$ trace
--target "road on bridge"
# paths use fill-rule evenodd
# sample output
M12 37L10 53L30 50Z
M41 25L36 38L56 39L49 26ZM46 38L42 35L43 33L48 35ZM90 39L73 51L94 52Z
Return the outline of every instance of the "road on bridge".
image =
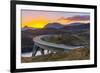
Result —
M54 35L41 35L39 36L38 36L33 39L34 43L37 43L38 44L47 46L57 48L61 48L65 50L70 50L78 48L83 48L83 46L68 46L63 44L59 44L48 42L41 39L44 38L49 37Z

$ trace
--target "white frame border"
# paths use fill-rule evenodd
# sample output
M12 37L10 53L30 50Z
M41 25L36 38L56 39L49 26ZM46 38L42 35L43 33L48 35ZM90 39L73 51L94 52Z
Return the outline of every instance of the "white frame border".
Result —
M73 8L69 7L59 7L45 6L28 5L18 5L17 3L16 8L16 69L32 68L49 67L66 66L81 65L94 64L94 9L79 8L77 8L71 7ZM91 40L90 45L90 50L91 48L90 53L90 60L81 60L77 61L79 60L71 61L67 61L53 62L40 62L26 63L21 63L21 28L18 28L22 26L20 25L21 23L21 9L37 10L38 10L42 10L51 11L66 11L70 12L68 11L73 12L89 12L90 14L90 25L91 23L90 30L90 42Z

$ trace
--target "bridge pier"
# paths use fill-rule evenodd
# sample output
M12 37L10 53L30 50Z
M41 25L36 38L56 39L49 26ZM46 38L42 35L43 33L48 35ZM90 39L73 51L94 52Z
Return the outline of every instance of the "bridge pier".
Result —
M41 53L41 55L45 55L45 50L35 45L33 47L32 56L36 56L37 52L40 51Z
M39 48L42 55L45 55L45 50L41 48Z
M35 56L38 50L38 48L35 44L33 47L32 56Z
M32 56L36 56L36 55L40 50L40 54L43 55L56 53L57 52L47 49L46 48L46 47L35 44L34 43L32 54Z
M51 53L49 52L51 51L47 50L47 54Z
M43 55L53 53L53 51L47 50L46 49L46 54L44 49L39 47L36 45L33 46L32 56L36 56L37 52L40 51L41 55Z

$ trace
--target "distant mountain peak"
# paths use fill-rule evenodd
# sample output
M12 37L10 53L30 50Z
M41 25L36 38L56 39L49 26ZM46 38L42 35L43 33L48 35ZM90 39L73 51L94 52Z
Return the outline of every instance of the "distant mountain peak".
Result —
M44 28L50 28L59 29L63 28L63 25L59 23L55 22L56 23L48 23L47 26L46 24Z

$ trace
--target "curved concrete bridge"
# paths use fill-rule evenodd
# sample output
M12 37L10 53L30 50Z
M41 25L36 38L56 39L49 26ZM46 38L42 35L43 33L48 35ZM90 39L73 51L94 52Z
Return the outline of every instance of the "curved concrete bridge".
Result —
M53 36L57 36L55 35L42 35L38 36L33 39L34 43L32 54L32 56L35 56L37 52L37 51L41 51L41 54L44 55L44 50L47 50L49 54L50 53L54 53L63 51L67 51L78 48L83 48L83 46L68 46L63 44L59 44L48 42L41 39L43 38L47 38Z

